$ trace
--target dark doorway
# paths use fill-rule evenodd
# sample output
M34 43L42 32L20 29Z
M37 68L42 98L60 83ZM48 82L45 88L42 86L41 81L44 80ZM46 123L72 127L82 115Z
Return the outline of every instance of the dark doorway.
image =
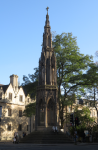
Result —
M42 99L41 99L39 103L39 116L38 123L40 126L44 126L44 103Z
M55 125L55 122L54 111L55 113L54 108L54 104L51 98L48 103L47 110L47 117L48 125L51 126Z

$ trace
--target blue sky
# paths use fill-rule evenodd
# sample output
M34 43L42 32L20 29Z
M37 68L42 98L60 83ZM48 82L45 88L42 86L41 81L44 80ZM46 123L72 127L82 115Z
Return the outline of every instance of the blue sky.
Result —
M92 55L94 56L94 60L95 62L98 58L95 58L95 53L98 49L98 0L1 0L0 3L0 84L9 84L10 80L9 76L13 74L15 74L19 76L20 83L24 82L22 81L23 75L26 75L34 73L34 72L33 68L38 67L38 63L41 53L42 35L43 37L44 28L46 17L46 8L48 5L49 9L49 18L51 27L51 31L56 31L57 34L61 34L63 32L72 32L73 36L77 36L77 44L80 48L80 52L84 54Z

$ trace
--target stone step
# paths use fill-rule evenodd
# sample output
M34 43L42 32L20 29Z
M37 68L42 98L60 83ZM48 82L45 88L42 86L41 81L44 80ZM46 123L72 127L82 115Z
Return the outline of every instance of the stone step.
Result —
M55 143L53 144L58 143L60 143L58 144L63 143L73 143L73 140L68 138L65 134L60 132L57 134L55 134L49 131L44 131L46 132L40 131L42 132L36 131L38 132L33 132L22 139L21 138L20 143L36 143L40 144L40 143L44 144L48 144L53 143L51 144Z
M38 142L34 142L30 141L32 142L27 141L25 142L19 142L22 143L28 143L41 144L61 144L70 143L74 143L74 141L63 141L59 142L57 141L53 142L55 141L46 142L42 142L36 141Z

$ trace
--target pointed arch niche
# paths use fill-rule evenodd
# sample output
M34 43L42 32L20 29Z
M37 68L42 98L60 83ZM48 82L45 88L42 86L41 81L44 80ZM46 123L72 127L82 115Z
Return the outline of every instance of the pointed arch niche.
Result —
M44 109L44 103L42 99L39 101L38 113L39 119L38 120L38 124L39 126L43 126L44 124L44 115L45 117L44 112L45 114Z
M48 126L52 126L55 125L55 109L54 105L55 107L53 100L50 98L49 102L48 100L47 109L47 122Z

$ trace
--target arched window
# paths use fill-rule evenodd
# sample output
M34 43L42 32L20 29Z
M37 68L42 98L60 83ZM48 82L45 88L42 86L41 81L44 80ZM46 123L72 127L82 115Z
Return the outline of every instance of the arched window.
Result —
M10 108L8 108L8 116L12 116L12 109Z
M2 98L2 92L0 92L0 98Z
M50 109L53 110L53 101L50 99L48 103L48 108L47 106L48 110Z
M0 119L2 115L2 106L0 106Z
M8 124L8 129L7 127L8 131L11 131L11 124Z
M9 99L12 100L12 93L9 93Z

